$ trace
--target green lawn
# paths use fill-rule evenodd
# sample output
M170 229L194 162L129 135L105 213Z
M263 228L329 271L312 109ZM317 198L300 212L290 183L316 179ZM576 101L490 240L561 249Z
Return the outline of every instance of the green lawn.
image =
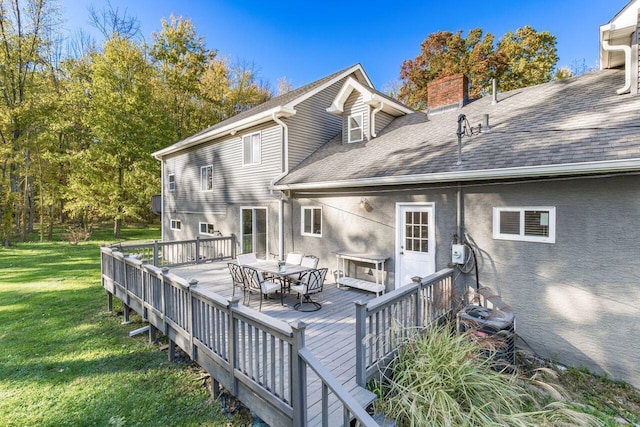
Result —
M43 426L76 425L214 425L240 424L240 420L229 420L220 410L198 378L203 374L195 365L186 363L169 363L166 354L148 342L147 335L130 338L128 332L143 325L138 317L133 315L134 324L122 325L122 317L107 311L107 298L100 281L99 242L93 239L73 247L67 242L25 243L0 251L0 425L34 425ZM154 228L124 230L125 239L159 239L159 229ZM93 237L108 239L108 231L97 230ZM115 312L122 308L116 303Z

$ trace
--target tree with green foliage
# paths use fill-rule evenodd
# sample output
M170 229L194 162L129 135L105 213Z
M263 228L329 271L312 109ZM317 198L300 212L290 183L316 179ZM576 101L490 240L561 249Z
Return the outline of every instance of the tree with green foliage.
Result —
M171 123L171 135L166 135L175 140L179 140L203 128L202 124L220 120L216 115L216 111L222 102L222 97L209 97L210 101L216 106L212 109L201 108L201 101L203 94L202 79L208 67L214 66L216 52L206 48L204 39L196 33L195 27L190 21L171 16L169 21L163 19L161 23L162 28L160 32L153 32L153 43L150 50L150 55L159 71L159 83L165 92L164 99L164 108L169 112ZM216 86L225 83L223 78Z
M169 112L171 123L171 131L166 134L173 137L171 142L182 139L209 126L265 101L272 95L267 87L256 83L256 73L249 67L230 67L224 59L219 59L216 51L206 48L204 38L198 35L195 27L190 20L171 16L168 21L162 20L162 30L154 33L150 54L159 72L159 79L163 92L164 108Z
M155 70L148 61L142 48L129 40L116 35L105 43L103 53L94 53L91 60L89 84L84 91L88 94L87 122L90 132L86 149L76 151L72 156L72 167L67 195L67 209L74 214L87 220L110 218L114 221L114 237L118 237L124 218L141 219L147 209L148 202L159 186L159 167L150 154L164 145L167 118L158 106L158 93L154 90Z
M52 46L53 38L52 26L57 16L53 1L46 0L12 1L0 0L0 106L0 139L2 143L0 149L0 240L5 245L9 244L10 237L18 231L22 231L23 237L33 224L34 195L32 158L34 137L38 130L34 128L41 119L39 111L45 90L42 86L47 81L39 75L46 72L48 65L45 61Z
M556 37L547 31L538 32L528 25L513 32L506 33L499 41L497 47L506 64L503 71L498 77L498 87L501 92L551 81L554 76L554 69L558 59L556 47Z
M466 73L470 83L470 97L477 97L481 92L501 70L504 63L494 48L494 37L491 33L484 34L480 27L470 31L466 37L462 37L462 30L455 33L440 31L429 35L421 44L421 53L413 60L406 60L402 63L400 75L402 85L398 93L399 99L411 106L417 108L425 108L427 99L427 87L428 83L439 78L458 73Z
M490 33L484 34L480 28L472 29L464 38L461 30L456 33L441 31L430 34L421 44L421 52L415 59L403 61L400 72L401 86L397 94L399 99L412 107L420 109L427 107L428 83L440 78L463 72L469 79L469 97L476 98L488 92L493 78L497 78L499 90L508 90L549 81L553 78L553 71L558 59L555 46L556 40L548 31L538 32L529 26L517 30L506 34L494 45L494 36Z

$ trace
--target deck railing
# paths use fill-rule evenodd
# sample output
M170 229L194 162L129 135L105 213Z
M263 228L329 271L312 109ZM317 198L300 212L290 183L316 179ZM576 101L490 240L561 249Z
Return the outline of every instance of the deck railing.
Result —
M450 312L453 308L453 269L443 269L416 282L398 289L368 302L356 302L356 383L364 388L369 380L378 376L382 370L386 368L400 346L412 332L424 330Z
M108 294L110 310L113 295L123 301L126 318L131 308L150 324L150 337L158 329L170 340L169 357L173 360L174 344L179 346L193 360L209 372L217 385L221 385L248 406L271 426L285 425L307 426L307 367L316 372L322 384L322 425L329 425L328 396L330 390L344 408L344 426L353 417L365 426L378 426L375 422L340 383L313 357L304 344L305 323L299 322L285 323L239 304L240 297L226 299L206 289L199 289L196 280L188 281L169 272L167 267L160 268L135 257L128 256L111 248L101 247L102 284Z
M212 261L226 259L233 259L236 255L236 239L234 234L229 236L224 236L203 238L197 237L191 240L155 242L150 243L132 244L116 244L112 245L112 249L129 254L156 266L172 266L190 264L195 264Z

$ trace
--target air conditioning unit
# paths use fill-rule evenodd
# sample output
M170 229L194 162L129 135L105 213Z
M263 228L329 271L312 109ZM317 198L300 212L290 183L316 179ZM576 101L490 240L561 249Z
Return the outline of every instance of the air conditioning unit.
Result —
M459 332L464 332L469 331L477 340L481 346L487 349L485 353L492 358L495 363L495 367L500 370L511 367L515 364L515 315L511 312L491 309L476 305L469 305L457 313L457 328Z

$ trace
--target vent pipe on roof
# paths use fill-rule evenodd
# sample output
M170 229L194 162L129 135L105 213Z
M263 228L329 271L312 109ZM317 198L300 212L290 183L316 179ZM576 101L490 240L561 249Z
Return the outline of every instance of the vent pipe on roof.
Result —
M483 132L488 132L490 131L489 120L489 114L483 114L481 126L480 127L480 131Z
M625 56L625 85L621 88L616 91L618 95L629 93L631 88L631 47L626 45L610 45L607 40L602 40L602 48L606 51L623 51Z
M497 81L494 77L494 79L492 79L492 105L496 105L498 101L497 100Z

